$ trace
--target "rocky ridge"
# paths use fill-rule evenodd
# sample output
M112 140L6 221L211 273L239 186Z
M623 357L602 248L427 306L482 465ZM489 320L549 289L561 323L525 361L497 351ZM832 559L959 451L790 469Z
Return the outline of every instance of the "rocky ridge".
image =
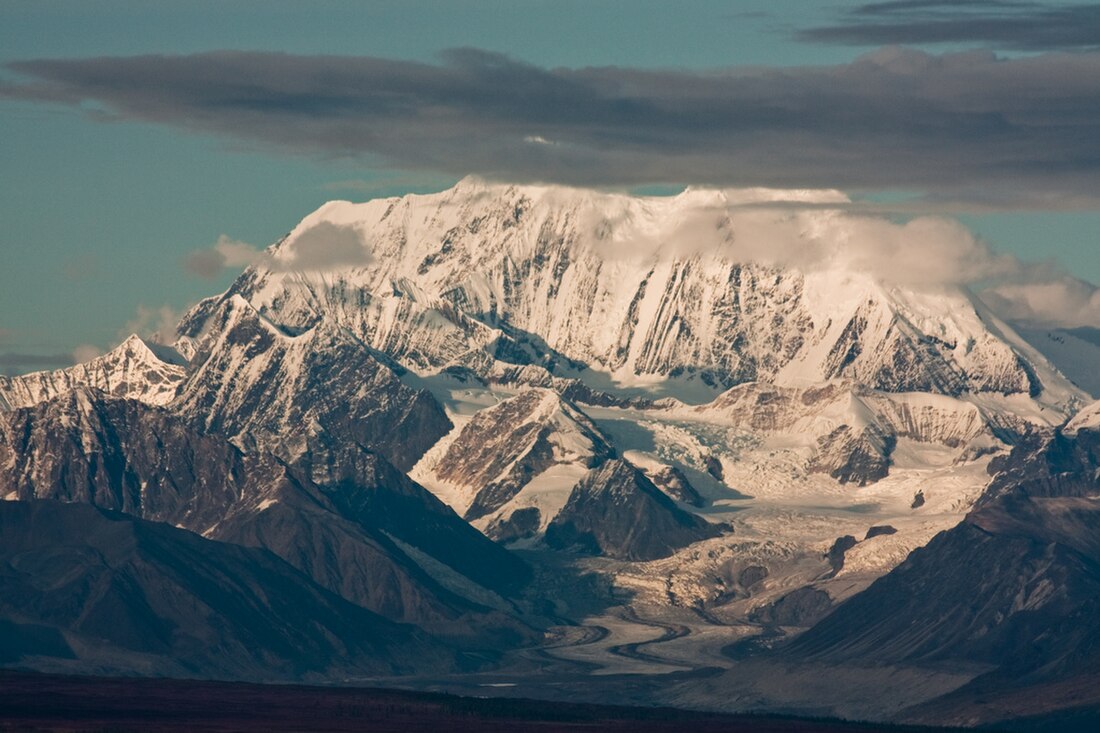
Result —
M270 550L326 588L363 607L394 620L428 626L439 635L473 636L495 628L522 635L522 626L449 589L394 543L399 540L492 591L508 596L521 586L529 573L522 563L475 531L430 494L375 454L360 453L356 472L334 483L314 484L308 473L267 454L245 453L220 437L198 433L169 411L82 387L32 407L0 414L0 492L6 499L24 501L48 499L88 504L178 526L211 539Z

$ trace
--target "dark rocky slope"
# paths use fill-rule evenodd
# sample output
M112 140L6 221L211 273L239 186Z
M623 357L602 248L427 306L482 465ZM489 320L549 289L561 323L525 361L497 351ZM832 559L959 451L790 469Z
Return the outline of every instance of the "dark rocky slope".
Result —
M1076 437L1055 432L1033 433L990 467L996 476L986 494L960 525L935 537L927 546L914 551L906 561L788 645L787 656L835 663L941 665L989 670L1006 686L1018 686L1100 672L1100 481L1100 433L1082 430Z
M437 634L467 636L506 630L512 642L524 627L447 589L395 543L402 542L489 589L506 595L520 587L528 575L524 563L470 527L436 498L374 454L358 449L344 465L350 471L328 486L313 483L306 472L270 456L245 454L221 438L197 433L171 413L131 400L114 399L94 390L78 389L41 404L0 415L0 493L22 499L47 498L86 503L180 526L213 539L269 549L323 585L355 603L399 621L430 625Z
M2 663L41 668L80 669L132 674L267 679L303 679L362 674L389 674L454 665L450 655L412 627L394 624L319 587L300 572L266 551L207 540L187 531L92 506L42 501L0 501L0 627L22 644L4 643Z

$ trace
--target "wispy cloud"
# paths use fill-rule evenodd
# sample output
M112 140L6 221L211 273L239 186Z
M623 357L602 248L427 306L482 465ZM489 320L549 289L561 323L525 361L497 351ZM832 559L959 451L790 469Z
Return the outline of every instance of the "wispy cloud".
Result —
M797 33L797 37L804 41L854 45L963 43L987 45L996 48L1035 51L1058 49L1087 50L1100 48L1100 4L1058 4L1001 0L896 0L862 5L846 12L835 25L810 28Z
M81 344L74 348L71 355L73 363L83 363L101 356L104 352L102 348L92 344Z
M104 353L99 347L88 344L79 345L73 351L66 353L46 350L48 346L42 345L42 350L35 350L35 343L28 343L27 340L34 341L34 335L21 330L0 327L0 346L7 346L7 350L0 352L0 375L11 375L43 370L50 370L62 368L91 359Z
M364 266L372 261L361 234L355 227L339 225L323 221L295 233L274 253L262 262L263 266L273 270L311 272L321 272L350 267Z
M179 310L169 305L153 306L139 304L135 316L122 327L117 336L122 339L131 334L135 334L153 343L171 345L178 337L177 326L186 309Z
M221 235L212 247L192 251L183 259L183 268L189 273L208 279L219 277L227 270L236 270L253 265L276 272L317 272L369 264L372 259L360 233L356 228L322 221L293 233L275 249L262 250L253 245Z
M0 374L11 375L41 370L62 368L74 364L72 353L53 353L49 354L13 352L0 352Z
M890 47L836 67L740 68L707 72L641 70L628 68L545 69L473 48L448 52L439 65L377 58L226 52L191 55L22 61L6 66L24 79L0 88L3 95L99 109L109 119L155 122L268 145L283 152L355 157L409 171L430 171L458 176L473 172L491 179L611 186L675 183L793 188L893 189L922 192L929 200L991 208L1067 208L1097 205L1100 188L1100 53L1049 54L1004 60L988 52L938 55Z
M1069 328L1080 327L1100 327L1100 290L1095 285L1067 275L1061 275L1030 282L1009 283L987 289L980 295L997 313L1008 320L1043 326L1053 326Z
M252 264L263 258L263 252L253 245L233 239L222 233L212 247L194 250L183 259L183 267L187 272L206 279L213 279L219 276L227 269L238 269Z

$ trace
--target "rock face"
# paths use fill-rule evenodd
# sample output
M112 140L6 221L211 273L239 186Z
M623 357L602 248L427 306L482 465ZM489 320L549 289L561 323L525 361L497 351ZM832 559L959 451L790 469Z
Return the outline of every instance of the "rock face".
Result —
M252 487L274 482L282 472L275 462L249 459L221 438L198 435L172 414L134 400L113 398L95 389L81 387L30 407L0 414L0 491L7 499L49 499L87 503L157 521L189 525L201 533L222 519L226 509L245 498Z
M663 468L646 474L649 479L666 494L672 498L695 507L701 507L705 505L705 501L680 469L674 466L666 466Z
M668 556L677 549L697 541L720 535L720 528L679 508L647 479L643 473L624 460L610 460L591 472L574 487L565 506L552 521L546 531L546 541L551 547L576 549L582 552L629 560L650 560Z
M116 396L135 399L152 404L166 404L172 400L185 377L185 360L170 348L148 344L135 335L131 336L109 353L66 369L10 377L0 376L0 410L29 406L49 399L79 386L91 387Z
M2 501L0 511L0 625L24 640L16 655L23 666L55 669L95 669L107 673L227 678L308 679L353 674L382 674L452 666L453 659L410 627L394 624L323 589L268 552L203 539L193 533L91 506L45 501Z
M180 526L213 539L271 550L325 587L362 606L399 621L430 625L442 635L476 636L480 631L521 628L445 588L394 542L401 541L489 589L505 594L514 592L528 577L523 563L473 529L438 500L376 455L357 450L355 471L323 486L313 482L307 473L265 454L245 454L223 439L195 432L175 414L131 400L114 399L93 390L79 389L35 406L0 415L0 494L12 499L53 499L90 504Z
M1033 430L1023 437L1010 454L996 458L989 464L993 479L986 491L976 504L976 509L996 503L998 499L1012 496L1086 498L1100 494L1100 475L1096 472L1100 464L1100 429L1079 428L1076 432Z
M846 535L837 539L830 548L826 556L832 570L833 576L843 568L847 551L857 544L856 538L850 535Z
M1002 688L1100 671L1100 534L1095 530L1100 519L1100 433L1082 429L1075 438L1054 432L1036 434L990 466L995 476L989 491L960 525L935 537L926 547L914 551L900 566L837 608L833 613L790 644L787 654L816 660L884 664L986 664L995 670Z
M854 483L862 486L885 478L889 471L890 457L895 445L895 436L883 433L872 425L857 431L847 425L843 425L818 439L818 451L810 466L811 470L827 473L841 483Z
M868 540L880 536L889 536L897 533L897 529L889 525L877 525L869 528L865 535L864 540Z
M440 406L429 393L405 386L394 372L345 330L327 321L317 322L304 332L291 336L268 322L239 297L229 297L213 312L207 336L200 341L193 361L197 364L172 407L202 431L227 436L246 450L263 450L293 462L324 446L359 445L378 452L405 471L452 426Z
M793 627L806 627L818 621L828 613L832 606L832 601L826 592L809 587L803 587L781 597L774 602L754 610L751 616L752 620L770 626Z
M590 467L603 461L613 450L586 416L549 390L528 390L493 407L478 413L463 430L441 460L437 473L441 479L480 488L466 513L467 519L477 519L498 509L511 500L534 478L554 464L580 462Z
M693 190L673 198L638 198L559 188L496 186L466 179L448 192L355 204L332 201L310 216L271 251L271 267L250 269L230 288L277 326L299 333L324 318L340 325L372 348L420 372L459 364L483 370L486 358L518 364L539 364L555 372L585 367L624 380L657 377L720 389L752 380L800 384L844 377L889 392L923 391L947 394L982 391L1038 395L1046 387L1073 390L1053 373L1029 365L1024 344L1010 345L1001 335L1008 331L961 290L926 293L885 286L850 271L825 271L809 276L793 270L743 263L729 243L754 237L755 221L730 212L736 194ZM361 245L361 263L330 272L306 273L293 269L301 253L325 238ZM189 338L205 329L217 302L205 301L181 325ZM823 212L803 212L803 228L826 232L839 223ZM701 247L689 231L716 240Z

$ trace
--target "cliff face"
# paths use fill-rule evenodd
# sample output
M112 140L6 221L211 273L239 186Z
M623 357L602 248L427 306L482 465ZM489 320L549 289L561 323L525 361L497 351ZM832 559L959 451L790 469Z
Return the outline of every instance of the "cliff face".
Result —
M636 468L623 460L610 460L587 474L573 489L567 502L546 529L546 542L553 547L574 549L582 552L629 560L650 560L668 556L677 550L700 540L718 536L721 531L719 527L679 508Z

